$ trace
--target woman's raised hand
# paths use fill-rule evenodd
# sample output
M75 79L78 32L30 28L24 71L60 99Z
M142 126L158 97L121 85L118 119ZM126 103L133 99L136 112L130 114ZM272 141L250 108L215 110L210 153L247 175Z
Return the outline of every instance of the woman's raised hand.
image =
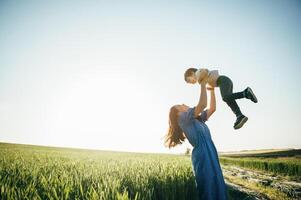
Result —
M206 85L207 79L204 80L200 81L199 80L200 87L201 85L200 90L200 94L199 101L196 107L195 106L194 116L197 117L207 106L207 96Z
M204 85L205 83L205 86L207 82L207 78L204 78L198 81L200 85Z

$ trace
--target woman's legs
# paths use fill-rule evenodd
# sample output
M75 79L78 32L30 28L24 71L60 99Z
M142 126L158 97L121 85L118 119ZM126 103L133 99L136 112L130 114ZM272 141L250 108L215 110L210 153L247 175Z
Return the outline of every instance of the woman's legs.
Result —
M212 140L208 140L204 139L206 140L200 141L199 146L194 149L192 153L192 159L194 174L196 179L196 183L199 200L227 200L227 190L221 168L219 162L218 155L214 144Z

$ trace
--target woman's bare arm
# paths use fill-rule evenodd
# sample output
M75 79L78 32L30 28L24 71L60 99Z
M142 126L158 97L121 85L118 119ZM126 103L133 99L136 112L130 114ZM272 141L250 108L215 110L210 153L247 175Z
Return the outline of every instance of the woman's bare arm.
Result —
M216 108L216 100L214 87L207 87L207 88L210 92L210 103L209 107L207 111L207 121L211 115L215 112Z
M207 99L206 82L204 81L200 83L201 88L200 86L201 91L200 92L200 96L199 101L196 107L194 112L194 116L197 117L207 106Z

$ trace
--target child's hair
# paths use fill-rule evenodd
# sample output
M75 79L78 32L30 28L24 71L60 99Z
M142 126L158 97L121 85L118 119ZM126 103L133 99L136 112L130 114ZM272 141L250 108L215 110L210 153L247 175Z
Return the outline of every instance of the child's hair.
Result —
M178 109L174 106L172 107L171 108L169 114L169 128L167 133L165 136L165 146L170 148L182 143L185 139L185 137L183 131L180 127L178 123Z
M189 68L185 71L184 75L184 79L187 83L187 78L193 75L197 70L196 68Z

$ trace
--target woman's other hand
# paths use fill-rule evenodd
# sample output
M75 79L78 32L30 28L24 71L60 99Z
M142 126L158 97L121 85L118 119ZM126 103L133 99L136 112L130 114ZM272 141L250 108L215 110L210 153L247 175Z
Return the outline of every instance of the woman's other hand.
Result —
M207 85L207 90L210 91L210 103L207 113L207 121L211 115L216 111L216 101L214 87L213 87L209 85Z

